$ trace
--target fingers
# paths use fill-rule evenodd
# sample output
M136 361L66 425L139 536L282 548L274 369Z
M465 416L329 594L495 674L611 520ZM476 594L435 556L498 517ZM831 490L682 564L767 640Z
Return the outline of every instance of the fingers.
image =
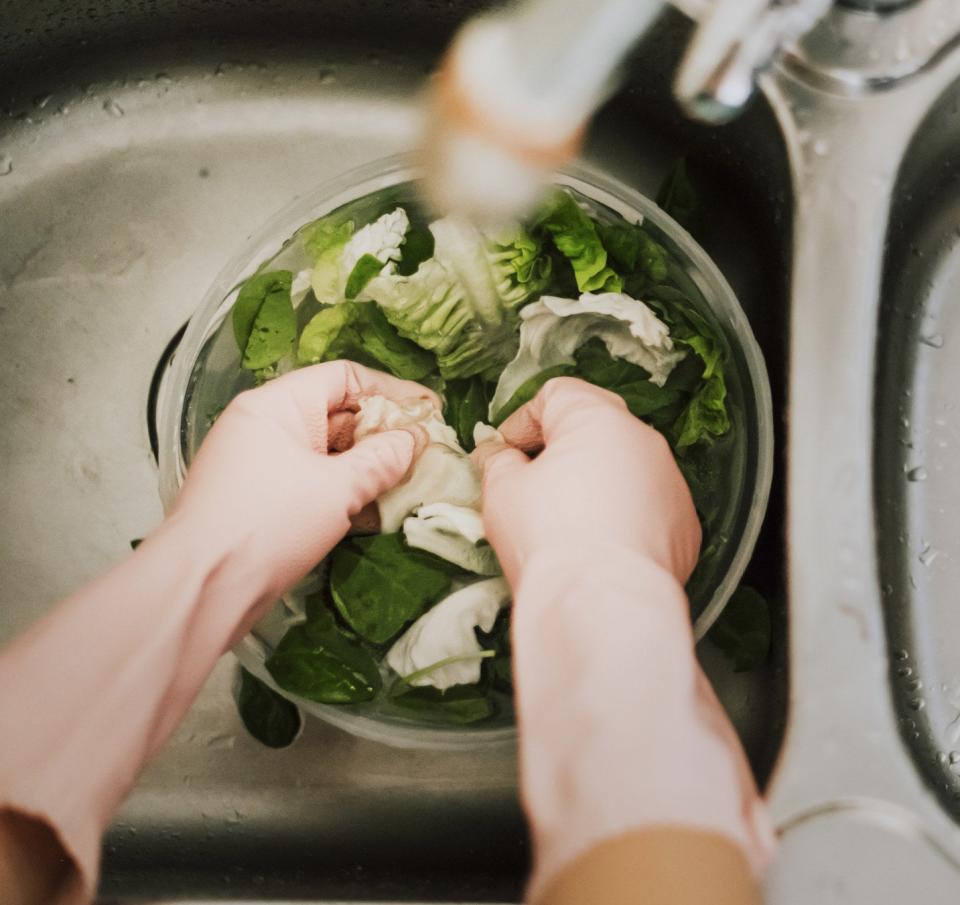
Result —
M347 511L351 516L360 512L364 507L395 486L401 481L412 464L416 447L416 439L408 430L398 429L368 436L357 442L348 450L327 461L340 470L343 477L343 484L348 496ZM329 473L325 478L329 482Z
M589 422L594 414L627 411L622 399L615 394L573 377L557 377L547 382L534 398L511 415L500 427L501 434L509 444L528 452L534 452L548 444L560 433L570 430L589 429Z
M498 437L493 437L477 445L471 457L482 474L484 495L492 483L504 476L528 465L531 461L522 451L509 445Z
M264 406L263 411L276 413L289 406L292 401L302 420L312 447L318 451L326 452L328 440L328 418L331 413L347 410L356 410L360 399L378 395L397 401L413 399L426 399L439 410L443 407L438 397L433 391L413 381L403 380L349 361L340 360L307 367L282 376L253 392L257 406Z

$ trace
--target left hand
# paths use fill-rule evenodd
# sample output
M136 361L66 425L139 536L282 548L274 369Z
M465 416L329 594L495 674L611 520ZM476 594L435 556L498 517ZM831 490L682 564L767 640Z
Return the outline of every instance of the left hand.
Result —
M338 361L312 366L281 377L264 386L238 395L218 418L192 464L169 520L189 532L191 543L213 547L219 556L229 557L258 586L261 598L277 598L313 568L349 530L351 517L402 479L412 462L417 438L410 430L395 430L367 437L344 451L334 454L333 445L342 450L352 442L352 416L361 398L378 394L394 400L426 399L441 409L437 395L422 386L346 361Z

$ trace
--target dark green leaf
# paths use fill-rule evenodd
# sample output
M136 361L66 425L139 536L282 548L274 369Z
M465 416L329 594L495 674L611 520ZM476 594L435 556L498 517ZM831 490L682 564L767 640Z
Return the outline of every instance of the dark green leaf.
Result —
M657 193L656 201L658 205L688 231L693 231L699 222L700 202L699 195L690 178L686 159L681 157L674 164Z
M447 423L455 428L461 445L469 452L474 448L473 436L474 426L479 422L487 422L490 395L488 385L482 377L478 375L471 378L447 381L444 392L445 404L444 416Z
M298 362L302 365L339 359L348 359L375 368L388 371L404 379L421 380L435 370L436 361L433 355L409 340L402 338L388 321L377 305L371 302L346 302L323 309L314 316L301 333L297 353Z
M318 613L309 623L295 626L288 631L266 663L266 667L281 688L304 698L321 703L336 704L365 702L374 699L382 683L378 666L369 651L360 644L348 638L338 629L330 613Z
M467 725L482 721L492 716L496 709L494 703L474 686L460 685L441 691L431 686L410 687L398 682L398 687L404 690L390 698L395 705L409 711L420 719L426 721Z
M639 366L611 356L601 340L593 339L576 351L576 376L616 393L623 398L631 412L637 417L646 419L653 414L665 409L678 407L684 398L680 392L668 386L660 387L650 381L648 372Z
M288 270L260 272L246 281L240 290L232 312L235 338L242 353L242 368L255 371L266 368L275 363L289 353L296 337L296 317L291 300L292 273Z
M733 661L735 671L740 672L751 670L762 664L768 656L771 639L771 621L769 604L759 592L747 586L741 586L731 597L723 612L708 634L710 640Z
M434 237L431 231L425 226L413 225L408 231L401 249L401 257L396 269L399 276L409 276L416 272L422 262L433 256L434 252Z
M346 300L354 300L370 280L379 274L384 265L377 257L371 254L364 254L359 259L348 277L344 292Z
M498 426L518 409L528 402L533 399L546 382L555 377L568 376L575 372L575 365L559 365L546 370L524 382L515 392L508 402L497 412L493 422L494 426Z
M258 315L269 297L277 295L282 299L284 295L289 299L292 282L292 273L286 270L257 272L243 283L240 289L232 310L232 321L235 338L240 352L244 354L250 341Z
M132 550L136 550L143 542L143 538L130 539L130 545Z
M490 633L484 633L478 630L477 635L481 645L486 650L496 650L496 657L484 661L483 667L495 687L504 692L511 692L513 683L512 674L512 660L510 630L510 624L511 614L510 610L504 610L499 615Z
M621 291L623 283L621 279L607 264L607 254L594 222L569 193L564 191L557 191L551 196L537 220L537 225L550 234L556 247L569 261L573 269L580 292Z
M283 748L292 744L300 729L302 722L301 714L294 704L281 696L246 670L240 668L241 682L237 700L238 711L246 729L253 737L270 748Z
M350 538L338 545L332 554L330 570L330 590L333 601L346 622L363 638L376 644L385 644L449 591L456 567L426 552L409 548L399 533Z

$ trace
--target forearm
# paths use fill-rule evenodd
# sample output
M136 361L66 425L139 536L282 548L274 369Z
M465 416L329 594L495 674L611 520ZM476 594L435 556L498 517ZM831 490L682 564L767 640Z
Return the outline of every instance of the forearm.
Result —
M242 574L242 565L229 552L196 543L187 525L167 524L122 564L76 593L9 647L0 658L0 721L8 740L0 749L0 809L31 816L50 825L81 873L81 884L61 901L82 901L90 892L99 857L100 835L144 764L174 728L262 589Z
M535 867L529 893L535 900L560 869L600 843L624 833L653 826L690 828L717 833L735 843L758 872L771 851L769 830L741 750L696 661L685 593L673 577L647 560L623 550L606 548L541 557L526 564L516 597L514 623L514 655L521 737L521 787L535 841Z

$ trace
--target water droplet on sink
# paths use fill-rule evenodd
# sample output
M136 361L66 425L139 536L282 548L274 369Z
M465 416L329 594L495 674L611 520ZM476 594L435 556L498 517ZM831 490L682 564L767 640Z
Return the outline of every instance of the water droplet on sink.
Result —
M52 98L52 95L46 94L35 97L33 102L36 109L41 109L45 108Z
M906 473L907 480L911 482L921 482L926 480L928 476L928 473L925 467L921 466L917 466L909 469Z
M909 654L907 650L903 649L898 649L900 650L895 651L893 655L894 659L901 661L909 659Z
M914 679L906 683L906 687L908 691L915 692L922 690L923 686L922 681L918 679Z
M921 698L916 698L908 702L908 707L913 711L917 712L925 708L925 702Z
M948 761L951 765L955 765L960 764L960 751L951 751L948 756Z
M813 150L816 155L822 157L828 153L830 149L830 144L825 138L819 138L813 142Z
M13 170L13 159L7 154L0 153L0 176L9 175Z
M103 102L102 109L111 115L118 118L123 117L125 112L121 106L116 101L111 98L108 98Z
M902 666L897 669L896 673L899 677L906 678L912 675L912 668L908 666Z
M932 348L938 349L943 347L944 343L944 336L940 333L935 333L921 336L920 341L922 344Z
M939 552L933 546L928 543L923 543L918 557L919 561L923 566L928 567L932 564L939 554Z

